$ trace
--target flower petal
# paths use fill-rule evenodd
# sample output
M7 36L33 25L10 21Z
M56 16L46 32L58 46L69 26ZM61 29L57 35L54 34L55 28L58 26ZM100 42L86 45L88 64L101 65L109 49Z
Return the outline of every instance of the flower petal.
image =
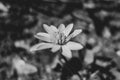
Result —
M54 26L52 25L50 26L51 28L54 32L58 32L58 29Z
M43 26L46 32L50 33L49 34L53 33L53 32L50 26L49 26L45 24L43 24Z
M82 32L82 29L78 29L76 30L72 33L66 38L66 41L68 41L72 38L76 36Z
M72 38L76 36L82 32L82 29L78 29L76 30L71 34L72 36Z
M34 36L37 38L43 41L50 42L51 42L51 39L49 34L40 32L41 33L38 33Z
M69 48L65 45L63 46L62 47L62 55L68 58L71 58L72 57L72 53Z
M37 44L30 48L30 51L33 52L39 50L41 50L51 48L53 47L53 44L49 43L40 43L38 44Z
M64 24L60 24L58 28L59 32L63 32L65 29L65 25Z
M79 43L70 41L70 42L67 43L66 46L69 47L70 50L79 50L83 48L83 46Z
M68 25L63 32L65 35L66 36L68 36L70 33L73 27L73 23L72 23Z
M54 45L51 50L52 52L56 52L62 47L59 45Z

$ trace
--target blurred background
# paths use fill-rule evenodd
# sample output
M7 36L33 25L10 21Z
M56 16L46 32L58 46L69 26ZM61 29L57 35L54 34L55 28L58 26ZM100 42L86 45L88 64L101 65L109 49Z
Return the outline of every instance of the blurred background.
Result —
M0 0L0 80L120 80L120 7L120 0ZM73 55L73 58L69 61L62 65L58 63L56 63L54 58L56 54L52 54L49 50L42 51L39 51L34 54L33 54L29 51L30 47L39 42L39 40L35 38L34 39L34 34L38 33L36 32L44 31L42 23L43 24L53 25L57 26L61 24L62 23L66 25L67 25L71 23L74 23L74 29L83 29L83 32L77 37L74 40L84 45L84 49L80 50L78 54L76 59L76 55ZM13 62L16 60L16 56L20 58L21 62L23 59L23 65L25 66L27 65L29 69L14 68L14 67L17 62ZM35 71L29 71L34 68L38 70L34 74L33 72ZM20 74L21 69L23 73L26 69L26 74ZM51 68L51 64L56 66L53 68Z

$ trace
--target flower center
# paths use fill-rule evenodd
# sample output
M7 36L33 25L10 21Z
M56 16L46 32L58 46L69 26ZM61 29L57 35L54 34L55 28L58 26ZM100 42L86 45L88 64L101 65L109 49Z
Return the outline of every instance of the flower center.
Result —
M65 44L66 40L65 42L66 38L66 35L65 37L64 33L58 33L58 35L57 44L61 45Z

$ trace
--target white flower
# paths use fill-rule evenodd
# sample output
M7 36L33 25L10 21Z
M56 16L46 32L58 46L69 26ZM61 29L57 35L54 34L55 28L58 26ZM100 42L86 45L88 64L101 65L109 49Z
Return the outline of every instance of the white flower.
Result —
M70 34L71 31L73 27L73 24L69 24L65 29L65 25L64 24L60 24L60 27L59 25L58 29L54 26L53 25L49 26L45 24L43 26L45 30L47 33L41 32L38 33L34 36L37 38L45 42L42 42L33 46L33 47L29 50L33 52L34 51L46 49L51 48L52 53L53 52L56 52L61 49L62 49L62 55L63 55L68 58L71 58L72 57L72 53L71 50L79 50L83 48L83 46L79 43L71 41L69 40L72 38L73 38L82 32L82 30L80 29L75 30L74 32Z

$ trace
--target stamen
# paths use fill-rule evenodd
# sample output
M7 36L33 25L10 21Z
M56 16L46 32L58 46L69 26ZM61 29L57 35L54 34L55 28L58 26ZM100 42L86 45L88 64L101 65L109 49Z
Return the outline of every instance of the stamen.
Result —
M65 43L66 35L65 37L64 33L58 33L57 37L58 41L57 39L58 43L58 44L63 45Z

